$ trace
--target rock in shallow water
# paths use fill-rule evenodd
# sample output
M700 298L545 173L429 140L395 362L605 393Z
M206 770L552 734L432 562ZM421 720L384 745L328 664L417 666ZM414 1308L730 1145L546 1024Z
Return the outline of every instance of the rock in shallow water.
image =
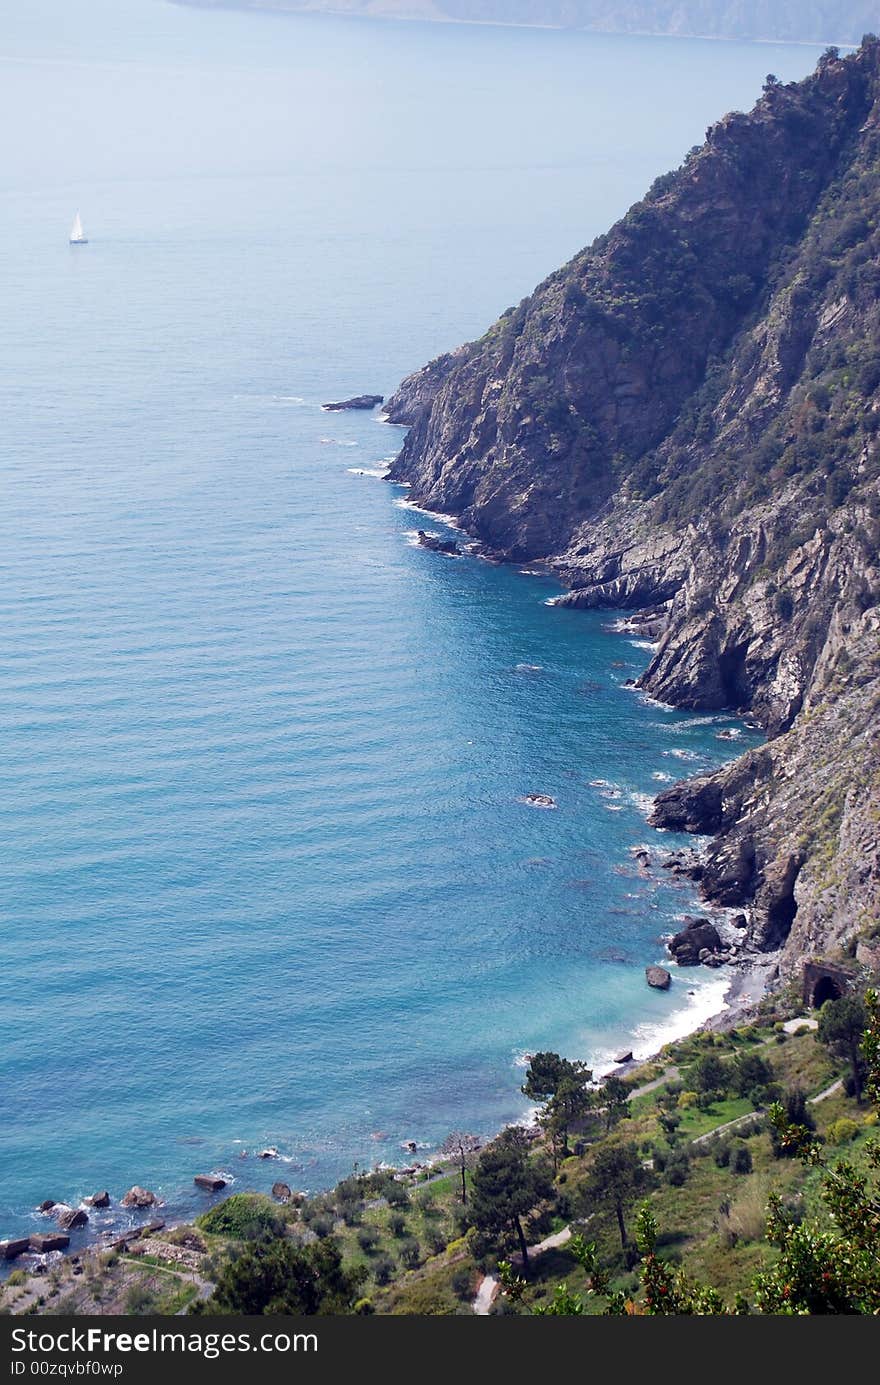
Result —
M70 1235L60 1233L48 1234L32 1234L29 1239L30 1249L38 1253L47 1253L51 1251L66 1249L70 1243Z
M685 918L686 927L672 938L668 945L669 951L679 965L696 965L706 957L721 952L723 945L718 931L707 918Z
M331 412L349 410L371 410L384 402L384 396L368 394L354 397L338 402L325 403L322 407L325 411Z
M655 989L668 990L671 984L671 974L664 968L657 966L648 966L645 973L648 985Z
M128 1207L144 1208L157 1205L159 1200L154 1193L135 1184L131 1189L128 1190L121 1200L121 1205Z
M66 1231L78 1229L87 1225L89 1221L88 1215L84 1210L77 1208L67 1208L58 1216L58 1223L61 1228Z

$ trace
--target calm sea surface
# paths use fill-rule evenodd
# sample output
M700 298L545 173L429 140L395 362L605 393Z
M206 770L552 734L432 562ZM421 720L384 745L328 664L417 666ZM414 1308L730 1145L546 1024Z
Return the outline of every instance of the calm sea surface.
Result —
M448 561L411 546L418 518L379 476L402 435L371 416L322 414L322 400L391 389L406 371L476 332L617 216L727 108L749 106L768 67L787 80L813 65L811 49L202 13L147 0L28 0L0 21L0 294L0 909L3 913L0 1024L0 1235L34 1226L33 1204L141 1182L162 1193L172 1210L191 1211L193 1174L223 1170L241 1186L321 1187L359 1164L398 1159L407 1138L431 1148L454 1126L486 1133L525 1111L518 1060L540 1046L605 1062L621 1045L645 1051L719 1005L719 978L684 972L667 995L648 991L642 974L690 896L634 874L628 848L655 837L643 820L648 797L670 779L729 756L720 719L690 717L649 704L621 686L643 668L648 653L587 615L551 609L552 583L471 560ZM557 811L535 811L517 800L530 791L555 795ZM71 250L67 230L78 208L91 244ZM269 1143L289 1161L282 1165L239 1157Z

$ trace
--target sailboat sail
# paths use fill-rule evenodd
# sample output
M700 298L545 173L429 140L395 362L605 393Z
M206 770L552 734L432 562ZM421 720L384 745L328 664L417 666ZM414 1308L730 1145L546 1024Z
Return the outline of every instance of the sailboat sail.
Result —
M83 244L87 243L79 213L77 211L70 233L70 244Z

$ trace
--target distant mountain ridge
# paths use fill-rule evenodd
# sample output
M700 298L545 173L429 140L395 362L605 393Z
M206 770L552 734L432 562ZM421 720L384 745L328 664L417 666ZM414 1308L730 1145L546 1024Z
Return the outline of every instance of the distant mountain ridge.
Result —
M826 53L812 77L786 86L770 80L753 113L726 115L674 173L664 175L622 221L502 317L483 338L439 359L405 382L388 407L391 420L412 425L391 478L411 484L410 498L427 509L454 514L487 551L517 561L544 560L571 590L563 603L581 608L650 608L645 627L657 644L641 686L682 708L745 710L771 734L768 743L716 774L676 785L656 801L655 825L714 835L701 885L708 900L749 911L749 941L757 951L779 951L782 974L792 976L813 953L849 958L880 933L880 40L871 38L849 59Z
M880 6L872 0L627 0L487 0L176 0L180 3L207 9L235 8L294 13L322 12L367 17L573 28L597 32L624 34L643 33L732 39L857 44L865 33L880 27Z

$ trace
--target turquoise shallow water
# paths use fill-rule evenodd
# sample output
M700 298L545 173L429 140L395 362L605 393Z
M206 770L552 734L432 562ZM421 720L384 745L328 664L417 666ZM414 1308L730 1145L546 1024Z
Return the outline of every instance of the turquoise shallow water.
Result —
M378 476L402 435L371 416L323 414L320 402L363 390L390 390L408 369L473 333L612 219L727 106L749 104L769 64L784 78L810 67L810 50L200 14L145 0L70 6L38 0L0 28L0 106L11 140L0 179L4 201L0 559L0 895L3 953L0 1234L32 1226L34 1203L142 1182L188 1212L194 1173L223 1169L242 1186L322 1186L360 1164L401 1158L401 1140L432 1147L454 1126L487 1132L522 1113L520 1055L539 1046L604 1060L621 1045L646 1050L718 1003L719 978L686 974L666 996L647 990L642 973L690 896L632 873L628 848L654 837L643 821L648 797L673 776L726 758L725 719L693 718L649 704L621 685L644 667L647 651L604 629L602 618L551 609L552 583L471 560L448 561L411 546L418 519ZM71 252L65 232L79 205L91 244ZM534 811L517 800L530 791L554 794L557 811ZM284 1166L239 1157L269 1142L281 1150Z

